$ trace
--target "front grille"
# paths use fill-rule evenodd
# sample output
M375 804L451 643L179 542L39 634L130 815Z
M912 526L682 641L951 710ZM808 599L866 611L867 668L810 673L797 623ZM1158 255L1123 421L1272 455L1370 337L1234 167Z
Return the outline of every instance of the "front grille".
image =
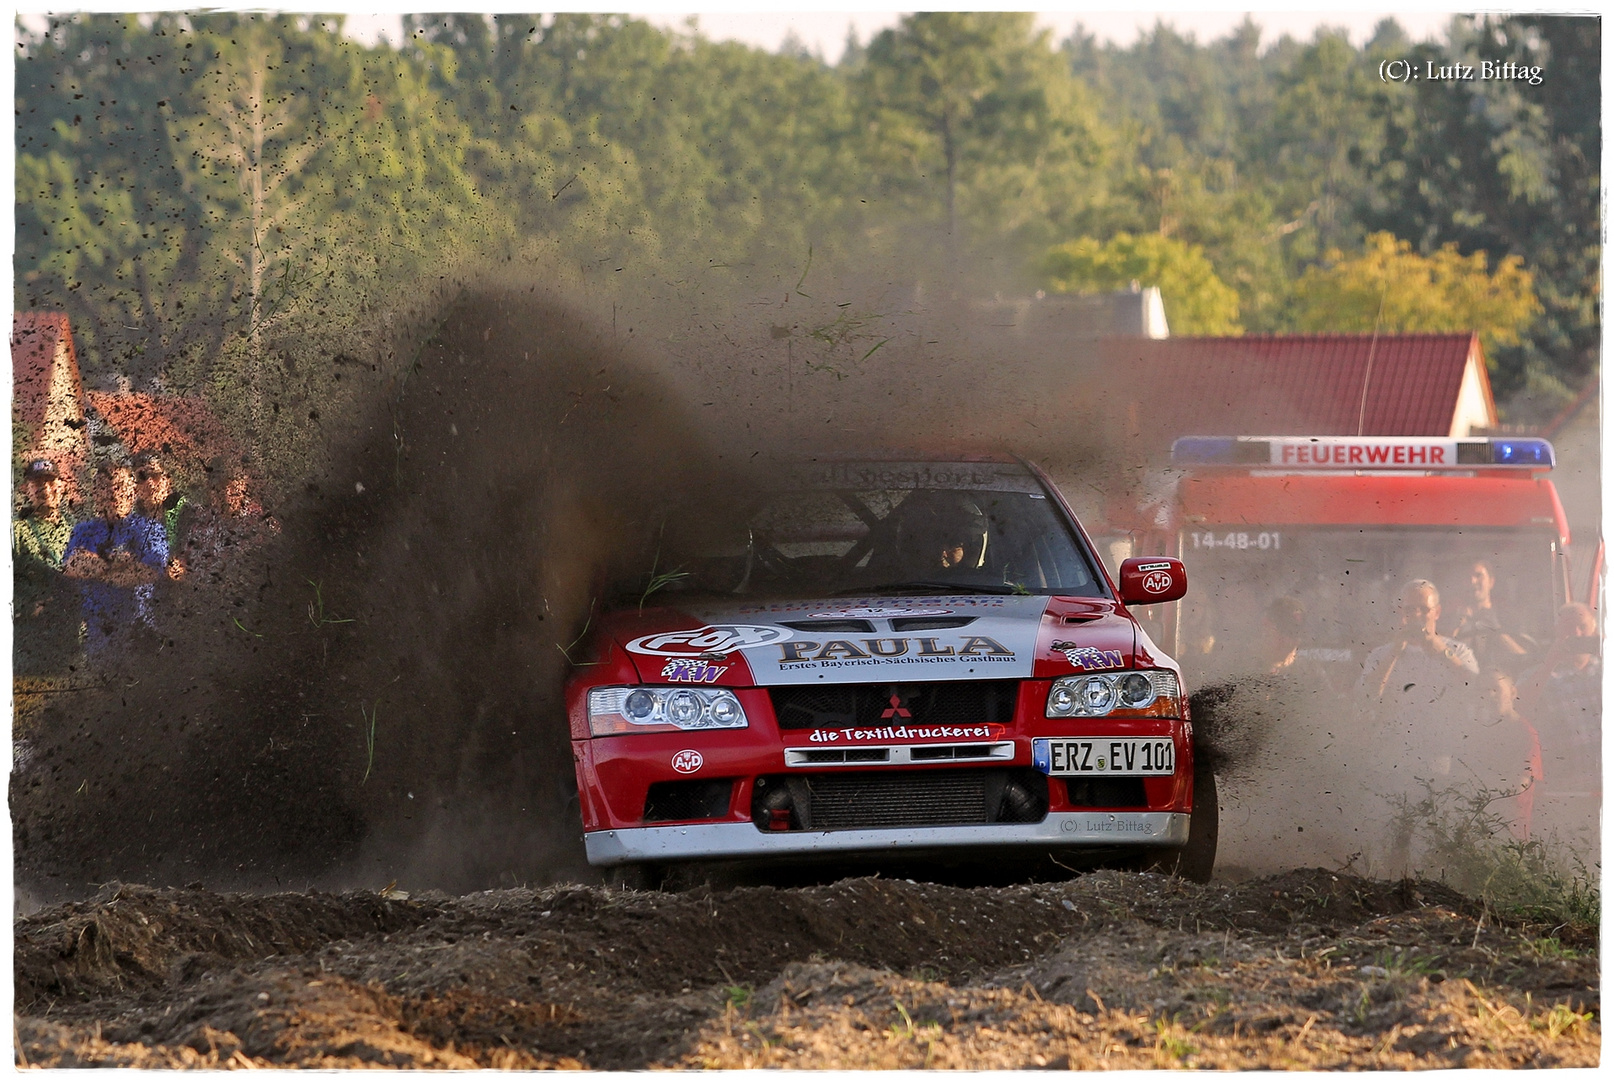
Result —
M905 776L870 777L864 776L840 776L813 778L807 781L812 793L810 818L815 829L906 826L979 824L987 822L985 778L980 772L958 775L937 772Z
M643 821L675 821L720 818L728 816L735 781L731 779L718 780L688 780L657 782L650 785L644 809Z
M1031 769L952 769L943 771L849 772L759 778L753 801L753 819L761 830L824 830L1022 823L1040 821L1048 811L1047 777Z
M889 748L880 747L876 748L844 748L794 750L792 755L797 761L787 760L787 764L800 764L804 765L834 763L882 763L888 761L890 756Z
M916 762L991 758L997 755L998 747L1012 747L1012 744L975 743L971 744L933 746L915 746L910 749L910 760ZM1007 752L1003 756L1010 756Z
M838 728L914 724L980 725L1011 723L1019 684L1013 680L994 681L775 687L769 691L780 729Z

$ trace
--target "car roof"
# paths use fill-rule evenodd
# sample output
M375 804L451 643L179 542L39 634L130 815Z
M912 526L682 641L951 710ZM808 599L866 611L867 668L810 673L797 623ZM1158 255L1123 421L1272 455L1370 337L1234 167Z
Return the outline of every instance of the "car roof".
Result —
M1018 456L1009 452L973 449L947 450L933 447L921 448L886 448L866 451L850 450L830 450L779 457L775 459L778 464L828 462L840 463L857 462L959 462L1001 464L1025 467L1026 463Z

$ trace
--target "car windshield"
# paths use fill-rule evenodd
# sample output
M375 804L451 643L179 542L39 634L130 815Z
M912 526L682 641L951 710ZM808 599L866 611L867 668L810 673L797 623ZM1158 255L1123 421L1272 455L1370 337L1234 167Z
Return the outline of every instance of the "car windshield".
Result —
M672 588L744 595L814 595L966 593L1104 596L1106 592L1093 560L1035 477L1022 466L997 463L881 463L874 465L837 464L796 470L784 477L780 489L754 500L730 525L686 547Z

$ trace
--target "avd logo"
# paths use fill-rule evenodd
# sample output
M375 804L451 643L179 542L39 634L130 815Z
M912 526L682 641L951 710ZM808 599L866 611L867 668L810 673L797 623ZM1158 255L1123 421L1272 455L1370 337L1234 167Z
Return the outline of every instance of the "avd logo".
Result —
M1142 579L1142 586L1144 590L1152 594L1164 593L1172 588L1173 582L1172 576L1169 571L1157 570L1149 573Z
M703 757L698 751L686 749L676 754L673 758L671 763L673 768L680 773L692 773L697 771L702 767Z

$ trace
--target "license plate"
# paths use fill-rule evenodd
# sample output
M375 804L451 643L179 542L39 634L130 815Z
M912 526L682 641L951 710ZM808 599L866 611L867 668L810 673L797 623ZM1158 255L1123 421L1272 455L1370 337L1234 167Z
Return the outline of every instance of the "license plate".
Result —
M1053 776L1151 776L1170 775L1175 772L1175 747L1171 738L1060 738L1033 740L1033 763L1040 771Z

